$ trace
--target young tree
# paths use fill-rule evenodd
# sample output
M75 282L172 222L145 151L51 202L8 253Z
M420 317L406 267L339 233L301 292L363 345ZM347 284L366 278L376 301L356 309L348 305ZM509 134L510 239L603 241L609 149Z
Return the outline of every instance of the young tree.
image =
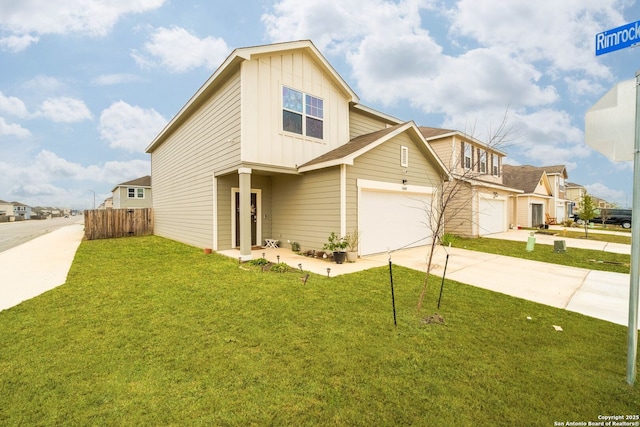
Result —
M585 238L588 238L588 230L589 224L592 219L596 217L596 207L591 196L586 192L581 198L579 202L578 211L579 218L583 221L585 232Z
M434 203L429 209L425 209L426 215L426 225L431 230L432 239L427 257L427 269L417 306L417 313L421 312L425 297L431 272L434 267L433 260L437 247L441 244L444 233L445 219L451 222L457 217L467 213L470 207L473 192L477 191L472 184L476 183L482 172L481 162L487 161L480 156L473 156L474 160L469 164L465 164L465 157L461 156L454 156L452 162L449 166L451 171L448 180L434 185L437 189L438 203ZM486 145L487 149L501 149L513 140L513 129L508 125L508 109L504 115L500 124L495 128L489 128L489 137Z

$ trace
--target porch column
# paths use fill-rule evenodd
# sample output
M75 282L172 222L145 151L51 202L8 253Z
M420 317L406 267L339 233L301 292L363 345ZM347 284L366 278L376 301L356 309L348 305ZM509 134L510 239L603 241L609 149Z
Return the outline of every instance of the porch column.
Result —
M251 254L251 175L252 171L251 168L238 168L239 181L240 225L240 257L242 261L247 261L252 259Z

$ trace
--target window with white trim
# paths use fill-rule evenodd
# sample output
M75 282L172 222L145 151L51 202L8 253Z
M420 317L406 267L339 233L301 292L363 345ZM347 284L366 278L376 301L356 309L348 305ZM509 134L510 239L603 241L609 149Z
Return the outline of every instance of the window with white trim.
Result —
M465 169L471 169L472 165L472 155L473 147L469 144L464 144L464 162L463 164Z
M323 117L324 113L323 104L323 100L317 97L283 86L282 95L283 121L283 131L290 132L319 139L323 139Z
M408 147L404 146L401 146L400 157L400 163L401 167L408 167L408 157L409 153L408 151Z
M144 197L145 190L146 189L142 188L129 187L127 190L127 197L130 198L134 198L143 199Z
M481 150L480 153L480 173L485 174L487 173L487 152L483 150Z
M500 167L500 163L499 156L496 154L492 154L492 175L495 176L499 176Z

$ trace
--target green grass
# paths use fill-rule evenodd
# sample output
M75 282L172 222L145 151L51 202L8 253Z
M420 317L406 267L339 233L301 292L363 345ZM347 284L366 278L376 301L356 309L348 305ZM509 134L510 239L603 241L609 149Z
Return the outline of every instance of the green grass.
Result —
M568 247L566 252L555 252L552 245L535 244L533 251L527 251L525 242L487 238L465 238L448 235L447 244L451 241L451 246L459 248L537 261L582 268L594 270L615 272L628 274L630 266L630 255Z
M581 231L574 229L569 230L564 230L556 232L558 238L564 237L582 239L586 239L594 241L610 242L611 243L631 244L631 237L630 232L626 235L611 234L605 233L593 233L591 229L586 236L583 228ZM615 231L626 231L620 227L620 230Z
M82 242L65 285L0 313L0 425L320 425L399 426L553 425L554 421L597 421L598 414L638 414L640 389L626 384L626 327L446 280L440 313L445 322L426 324L420 319L434 313L441 281L437 278L429 286L425 311L420 317L414 312L424 274L397 266L393 270L398 326L393 326L388 267L332 278L314 275L303 286L300 272L276 273L216 255L206 256L198 249L154 236ZM564 331L557 333L551 325L561 325Z

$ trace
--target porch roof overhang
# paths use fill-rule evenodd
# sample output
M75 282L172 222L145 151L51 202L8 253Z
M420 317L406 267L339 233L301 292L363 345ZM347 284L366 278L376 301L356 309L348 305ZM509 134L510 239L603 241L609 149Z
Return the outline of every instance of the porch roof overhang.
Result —
M397 136L403 133L407 133L420 143L426 155L432 162L440 174L446 177L446 181L451 178L448 170L442 161L433 150L417 127L413 120L374 132L356 137L347 143L334 149L298 167L298 171L302 173L334 166L343 165L353 165L355 159L364 154Z

